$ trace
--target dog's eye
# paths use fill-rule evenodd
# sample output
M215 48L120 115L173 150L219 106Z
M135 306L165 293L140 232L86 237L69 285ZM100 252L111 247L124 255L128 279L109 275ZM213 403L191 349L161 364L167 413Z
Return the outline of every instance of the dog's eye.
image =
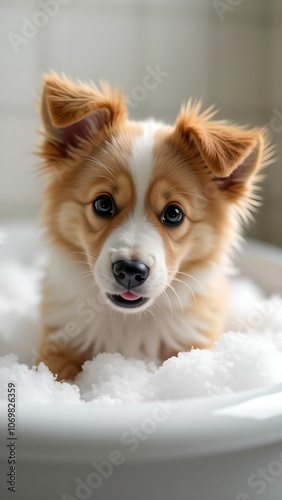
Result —
M180 224L183 221L184 217L183 211L176 205L171 205L167 206L162 214L162 221L165 225L172 226L176 226Z
M111 218L115 215L117 211L113 200L111 196L109 195L101 195L94 200L92 204L93 210L97 215L102 217Z

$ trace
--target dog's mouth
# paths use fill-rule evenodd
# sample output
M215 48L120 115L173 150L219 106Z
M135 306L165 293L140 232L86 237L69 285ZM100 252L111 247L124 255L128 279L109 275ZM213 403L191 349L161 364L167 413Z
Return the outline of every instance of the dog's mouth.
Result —
M117 306L127 308L134 308L139 307L149 300L148 298L134 293L130 291L125 291L127 292L124 292L119 295L113 294L109 294L108 292L107 297Z

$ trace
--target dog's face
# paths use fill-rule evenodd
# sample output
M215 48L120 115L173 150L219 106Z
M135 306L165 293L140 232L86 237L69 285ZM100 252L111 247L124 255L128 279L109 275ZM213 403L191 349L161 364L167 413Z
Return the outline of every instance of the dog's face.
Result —
M212 110L199 115L199 105L183 107L174 126L167 126L151 121L139 123L128 121L122 97L113 93L104 85L102 93L95 87L75 84L53 75L46 79L42 103L42 112L46 131L41 153L51 177L45 193L45 223L52 238L70 252L82 252L93 274L93 278L107 302L115 309L128 313L139 312L147 308L162 294L166 295L175 279L185 282L190 270L219 261L236 236L239 214L246 215L250 204L254 202L252 188L258 172L269 160L271 149L264 144L264 131L256 129L249 131L220 122L211 122Z

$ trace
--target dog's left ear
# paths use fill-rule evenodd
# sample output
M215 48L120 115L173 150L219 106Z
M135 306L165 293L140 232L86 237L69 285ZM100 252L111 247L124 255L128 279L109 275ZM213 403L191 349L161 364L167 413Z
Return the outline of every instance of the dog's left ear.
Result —
M176 123L176 132L181 135L188 145L196 151L201 157L204 163L209 169L219 189L228 191L234 194L240 192L240 188L248 183L248 180L252 178L262 167L271 162L271 158L273 150L269 145L265 129L257 129L247 130L241 127L234 126L222 121L209 121L209 119L214 113L209 110L202 114L198 114L199 106L197 106L193 109L192 107L183 109Z

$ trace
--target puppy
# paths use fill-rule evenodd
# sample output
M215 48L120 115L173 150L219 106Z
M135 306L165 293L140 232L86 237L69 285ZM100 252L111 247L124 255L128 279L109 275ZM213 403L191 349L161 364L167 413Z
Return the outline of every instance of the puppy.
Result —
M273 153L265 129L256 128L249 130L221 121L211 121L215 113L212 107L201 113L199 103L188 102L181 110L173 126L151 120L140 122L129 121L123 96L102 82L100 90L92 84L76 83L52 73L45 79L42 101L42 117L45 130L40 152L42 159L41 170L46 173L46 187L44 195L42 219L46 232L49 260L43 285L42 316L42 339L36 363L43 361L59 379L72 379L79 373L84 362L101 352L118 352L125 356L143 357L155 360L162 360L192 348L206 348L212 345L223 331L227 296L227 279L230 251L238 242L242 220L247 222L251 210L260 203L254 189L261 178L261 170L272 161Z

